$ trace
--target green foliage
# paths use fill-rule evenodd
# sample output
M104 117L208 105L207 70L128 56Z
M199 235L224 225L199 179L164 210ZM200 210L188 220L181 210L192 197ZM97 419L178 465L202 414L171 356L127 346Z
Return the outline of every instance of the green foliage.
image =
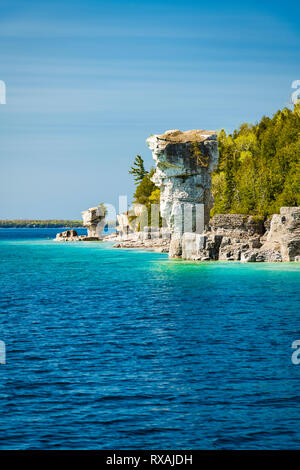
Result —
M146 206L148 215L146 223L151 226L151 205L156 204L160 205L160 189L150 180L153 175L155 170L152 168L149 173L147 172L137 187L134 196L134 202ZM161 227L162 221L160 215L159 216L159 223Z
M144 162L141 156L139 155L138 154L135 158L134 163L130 170L129 169L129 174L133 174L134 176L134 178L135 184L139 184L147 174L147 170L146 172L144 165Z
M195 140L192 144L192 150L191 154L192 158L195 158L196 160L197 165L204 167L207 167L209 162L208 157L204 155L199 146L198 142Z
M255 215L253 216L252 217L253 221L256 223L264 222L265 218L266 217Z
M159 205L160 203L160 189L156 187L155 188L149 197L149 201L151 204L155 204Z
M300 114L298 104L293 111L286 108L277 112L271 119L264 116L257 125L245 124L228 136L224 130L220 131L218 138L220 156L217 169L212 176L212 190L215 200L211 216L218 213L227 213L258 214L265 216L278 212L281 206L296 206L300 204Z
M153 177L154 172L153 168L150 172L151 173L146 173L143 178L138 185L134 194L134 201L137 203L147 205L149 204L149 198L154 190L158 189L157 188L153 182L151 180L152 175Z

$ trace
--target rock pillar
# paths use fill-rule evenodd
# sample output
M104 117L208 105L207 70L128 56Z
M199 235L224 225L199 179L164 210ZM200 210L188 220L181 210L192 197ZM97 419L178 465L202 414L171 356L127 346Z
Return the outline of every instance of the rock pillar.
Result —
M209 222L209 215L213 202L211 191L211 174L218 162L218 150L217 137L214 131L193 130L184 132L177 130L171 130L161 135L153 135L147 139L147 143L152 152L156 167L152 180L161 190L160 203L161 215L171 234L171 239L169 257L182 257L182 242L184 233L201 234Z
M96 207L90 208L87 210L82 212L83 221L83 225L87 228L88 236L90 238L100 238L105 224L105 210L101 205Z

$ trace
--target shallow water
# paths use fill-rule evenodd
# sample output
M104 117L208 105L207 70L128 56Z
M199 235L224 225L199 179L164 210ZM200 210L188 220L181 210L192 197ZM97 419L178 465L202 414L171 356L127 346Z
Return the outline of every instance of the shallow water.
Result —
M6 341L7 365L0 365L0 449L272 449L294 449L300 447L299 417L300 413L299 379L300 367L291 363L292 341L300 339L299 322L299 264L194 263L167 259L167 255L138 251L113 249L111 244L102 242L56 243L49 239L58 229L0 229L0 340Z

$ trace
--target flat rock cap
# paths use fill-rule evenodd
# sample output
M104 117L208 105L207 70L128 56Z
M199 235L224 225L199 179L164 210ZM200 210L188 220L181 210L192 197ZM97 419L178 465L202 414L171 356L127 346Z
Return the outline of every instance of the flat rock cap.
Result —
M165 144L173 144L195 142L202 142L208 139L213 140L217 139L216 131L197 130L197 129L185 131L181 131L177 129L172 130L167 130L164 134L158 135L154 135L148 138L147 141L152 141L156 140L161 141L162 145L165 141Z

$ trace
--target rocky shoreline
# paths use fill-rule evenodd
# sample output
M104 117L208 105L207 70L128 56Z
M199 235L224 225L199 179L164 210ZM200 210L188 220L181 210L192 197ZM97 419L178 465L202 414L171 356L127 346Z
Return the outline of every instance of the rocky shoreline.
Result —
M205 231L201 234L188 232L183 234L182 252L176 257L187 260L202 261L217 261L266 262L300 262L300 207L282 207L279 214L274 214L271 219L264 220L258 217L236 214L220 214L213 217ZM165 231L157 231L147 227L147 231L143 232L132 233L125 236L109 235L103 240L116 241L114 248L150 249L159 252L168 253L170 248L170 238Z
M168 238L146 238L149 234L146 232L139 232L139 237L133 236L137 234L132 234L125 238L118 237L110 238L109 236L104 238L105 241L117 241L113 247L116 248L124 248L141 249L154 251L160 253L169 253L170 239Z
M101 241L104 239L101 237L95 237L87 235L78 235L77 231L73 229L69 230L67 230L63 232L57 234L55 239L53 241L65 242L80 241Z
M118 234L103 236L102 232L105 222L105 207L101 206L91 208L83 212L83 225L87 228L88 234L79 236L75 230L69 230L57 235L55 241L115 241L114 247L153 250L157 252L168 253L170 258L180 258L185 260L202 261L218 260L223 261L262 262L300 262L300 207L281 207L280 214L275 214L265 221L263 217L239 214L219 214L209 219L210 210L213 206L213 198L211 192L211 174L215 170L219 156L217 136L214 131L194 130L188 131L170 130L160 135L153 135L146 140L151 150L155 164L155 171L151 179L160 190L160 204L156 205L156 210L148 214L148 207L135 203L132 208L117 216ZM165 227L159 228L159 213ZM152 227L145 226L149 220L150 214ZM153 213L157 215L155 228L153 220Z
M261 219L252 216L248 216L233 214L217 215L212 218L206 231L202 234L185 233L183 236L183 245L182 259L205 260L211 260L253 262L300 262L300 208L296 207L282 207L279 214L274 214L271 219L265 222Z
M265 262L300 262L300 207L282 207L279 214L275 214L264 222L263 218L238 214L223 214L215 215L210 221L208 226L202 234L187 232L183 234L182 251L175 257L187 260L200 261L218 261ZM56 235L55 241L105 241L114 242L113 248L140 249L154 251L160 253L169 253L171 236L165 229L152 229L146 226L143 231L125 234L121 234L116 232L105 236L97 237L77 234L76 230L68 230Z
M57 234L54 240L55 241L99 241L103 240L102 233L105 223L105 211L104 207L100 206L96 206L82 212L83 225L87 230L87 235L78 235L77 231L73 229L62 232Z

